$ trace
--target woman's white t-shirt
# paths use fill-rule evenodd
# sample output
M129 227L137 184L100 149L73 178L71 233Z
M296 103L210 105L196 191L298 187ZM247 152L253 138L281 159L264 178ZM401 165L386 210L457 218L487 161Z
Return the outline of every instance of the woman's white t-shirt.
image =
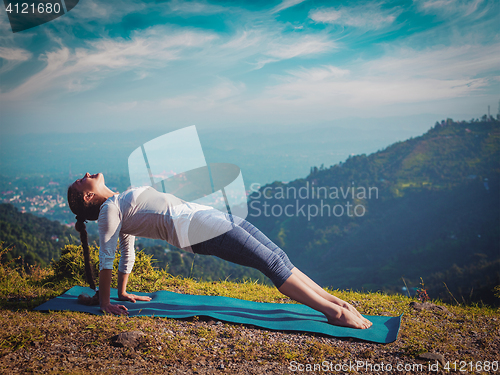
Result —
M171 194L161 193L150 187L141 187L128 190L120 194L115 195L107 199L100 208L98 223L100 242L100 248L99 255L100 265L99 269L112 269L118 239L121 255L119 266L119 272L130 273L134 264L135 258L134 242L136 236L164 240L170 244L188 251L192 251L189 241L188 232L190 222L195 212L214 209L211 207L184 201Z

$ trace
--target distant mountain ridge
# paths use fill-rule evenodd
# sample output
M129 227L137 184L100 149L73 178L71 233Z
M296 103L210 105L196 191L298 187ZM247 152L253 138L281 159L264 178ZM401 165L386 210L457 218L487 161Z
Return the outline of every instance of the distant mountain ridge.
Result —
M313 167L308 177L285 184L278 182L264 186L250 195L250 220L284 248L294 262L324 286L370 290L401 291L405 281L411 287L418 286L421 277L432 296L446 298L450 297L448 290L457 298L496 303L491 289L500 283L500 189L500 125L498 121L459 123L449 120L437 124L422 136L399 142L368 156L359 154L329 168ZM325 192L350 188L371 188L379 194L370 197L357 194L344 197L340 194L326 196ZM292 192L299 192L301 188L315 189L316 195L293 196ZM301 207L312 215L302 214L296 207Z

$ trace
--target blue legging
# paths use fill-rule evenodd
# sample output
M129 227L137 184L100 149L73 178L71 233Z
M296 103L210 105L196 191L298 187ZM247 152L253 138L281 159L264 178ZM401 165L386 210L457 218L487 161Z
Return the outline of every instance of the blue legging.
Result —
M198 211L194 216L189 228L189 238L194 237L198 233L209 230L213 231L218 229L221 234L209 239L190 246L195 254L214 255L222 259L238 264L255 268L270 278L274 285L278 288L292 275L291 271L294 267L285 252L275 244L256 227L244 219L231 215L218 213L214 210Z

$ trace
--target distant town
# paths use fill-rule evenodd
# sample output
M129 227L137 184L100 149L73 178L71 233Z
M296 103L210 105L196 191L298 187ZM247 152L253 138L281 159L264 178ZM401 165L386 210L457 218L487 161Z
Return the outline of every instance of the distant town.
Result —
M69 209L66 199L68 186L77 178L82 176L73 174L70 170L69 173L49 175L45 174L31 175L19 177L0 176L0 203L11 204L17 208L21 213L29 213L52 220L56 220L65 225L69 226L73 226L75 221L75 216ZM110 188L114 191L122 191L127 189L129 181L128 175L108 175L106 180Z
M60 182L50 180L45 185L33 185L35 178L12 178L8 182L4 176L2 183L2 191L0 191L0 202L14 205L21 213L31 213L36 215L45 217L51 220L57 220L63 224L70 226L74 224L74 220L67 204L65 195L62 191L67 189L65 184L63 188ZM43 180L45 176L40 176L39 180Z

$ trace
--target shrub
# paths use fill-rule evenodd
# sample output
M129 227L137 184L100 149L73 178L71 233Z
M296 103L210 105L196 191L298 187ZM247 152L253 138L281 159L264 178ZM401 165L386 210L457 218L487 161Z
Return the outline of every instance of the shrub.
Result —
M54 272L54 281L71 280L79 284L86 284L85 272L82 246L71 245L67 245L62 248L60 260L53 261L51 265ZM90 246L90 257L93 269L94 269L94 277L97 277L97 273L99 261L98 256L98 250L95 246Z
M58 282L67 281L73 284L84 285L88 285L85 276L85 272L83 254L83 250L81 246L71 245L66 245L62 250L60 259L52 262L51 266L54 272L53 282ZM152 255L148 255L141 250L136 253L136 258L133 271L129 278L129 288L142 289L140 290L149 289L163 276L169 275L164 271L159 271L153 267L154 260ZM93 268L96 285L98 284L99 256L99 248L95 246L89 246L91 263ZM117 251L113 266L113 272L112 287L117 287L117 280L118 268L121 252Z

